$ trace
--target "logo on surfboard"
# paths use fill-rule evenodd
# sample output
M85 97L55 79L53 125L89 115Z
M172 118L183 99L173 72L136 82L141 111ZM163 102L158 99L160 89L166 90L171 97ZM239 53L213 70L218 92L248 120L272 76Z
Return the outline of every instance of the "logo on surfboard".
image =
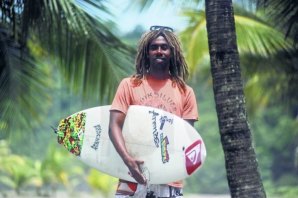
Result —
M152 114L152 127L153 131L152 131L154 143L157 148L161 145L161 154L162 162L165 163L169 162L169 155L168 151L167 146L169 143L168 137L167 136L163 137L164 135L162 131L164 127L166 122L172 124L173 124L173 119L166 117L168 116L163 116L153 110L154 111L149 111L149 114ZM157 120L158 116L160 116L159 122L160 124L158 128L157 126Z
M166 116L161 116L160 121L161 125L160 123L160 130L162 130L164 126L165 122L170 122L168 123L173 124L173 119L171 119Z
M95 150L97 150L99 145L100 138L102 129L101 128L100 124L94 126L96 133L95 141L93 145L90 147L93 148Z
M163 133L160 134L161 144L161 148L162 162L165 163L169 162L169 155L168 151L167 146L169 143L168 137L166 136L167 137L163 137Z
M153 135L154 141L156 147L158 148L159 146L159 140L157 126L157 121L156 117L160 114L158 113L153 110L154 111L149 111L149 114L152 114L152 119L153 133L152 131Z
M201 164L202 163L201 158L201 144L202 144L201 140L197 140L185 150L185 156L186 168L188 175L191 175Z

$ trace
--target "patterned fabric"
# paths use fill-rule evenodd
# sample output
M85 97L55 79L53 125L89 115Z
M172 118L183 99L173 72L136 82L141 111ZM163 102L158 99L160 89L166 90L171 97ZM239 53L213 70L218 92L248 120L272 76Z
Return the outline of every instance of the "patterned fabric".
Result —
M167 198L183 198L183 192L182 188L178 188L167 185L156 185L152 184L148 186L138 184L122 180L119 180L118 187L116 193L115 198L132 198L130 197L139 198L162 198L160 197Z
M60 121L57 132L58 136L58 142L59 144L63 144L65 148L77 156L79 156L80 155L83 142L83 140L85 129L86 117L86 113L82 112L75 114L64 119Z
M126 195L130 196L134 195L135 191L136 192L138 184L136 183L131 182L122 180L119 180L118 186L116 191L116 195Z

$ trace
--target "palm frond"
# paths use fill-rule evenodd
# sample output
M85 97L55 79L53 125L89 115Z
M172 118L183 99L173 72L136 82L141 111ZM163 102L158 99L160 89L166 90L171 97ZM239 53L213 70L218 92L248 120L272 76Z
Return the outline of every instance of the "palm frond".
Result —
M202 4L203 0L186 0L182 1L176 0L155 1L151 0L137 0L135 1L129 2L129 4L124 10L131 8L138 10L141 12L148 10L157 6L162 6L173 5L176 7L180 8L184 8L197 7L197 6Z
M275 53L279 50L289 50L292 46L290 40L285 41L283 34L274 28L265 23L262 19L256 16L252 17L251 14L244 14L248 12L240 12L240 13L235 10L235 21L237 36L238 49L240 54L248 54L261 55L267 57ZM198 66L203 66L209 63L208 44L207 38L205 12L193 10L185 13L189 17L190 25L187 29L182 32L180 36L186 50L186 58L190 68L193 73Z
M190 74L194 74L195 69L197 69L197 65L208 65L206 64L202 64L207 61L209 61L209 55L208 44L206 27L205 12L203 11L190 10L186 12L185 11L185 15L190 18L189 23L190 21L190 26L179 34L181 41L183 44L184 50L186 54L186 59L190 69Z
M0 89L1 131L12 131L12 125L16 128L31 128L43 118L43 114L49 103L51 86L54 86L57 74L56 69L60 71L72 90L90 97L101 99L107 102L111 98L118 82L123 77L132 72L132 55L133 50L125 45L112 33L109 18L110 14L103 1L87 0L83 2L90 7L103 18L96 17L82 8L78 2L73 0L36 0L24 1L20 0L1 8L0 49ZM46 53L41 55L33 51L42 51ZM16 15L18 20L13 20L12 15ZM44 56L48 56L46 63Z
M19 46L11 44L12 41L2 36L0 47L0 51L5 55L5 59L1 59L4 61L1 65L0 82L0 112L1 121L5 123L4 127L0 128L0 131L4 132L8 129L17 129L20 125L24 129L34 127L42 118L42 116L45 112L49 104L50 97L48 93L45 89L45 87L49 87L50 82L49 75L50 71L40 63L36 62L28 53L21 51Z
M285 33L286 37L290 37L294 38L294 39L297 44L298 38L298 1L292 0L288 1L282 0L257 0L258 4L258 9L263 10L270 16L272 24L273 24L277 27L279 27L285 31Z
M298 76L296 70L294 61L290 57L298 54L290 54L286 52L281 51L274 56L269 58L270 59L259 56L247 56L241 58L241 62L243 66L242 69L245 82L245 89L246 95L248 99L248 108L251 114L257 110L259 110L270 105L279 105L282 103L285 111L295 118L297 115L297 106L298 102L297 91L297 86Z
M133 3L128 6L130 7L134 7L132 6L136 7L141 11L143 11L150 8L154 2L153 0L136 0L138 1L133 1Z
M51 56L60 60L59 68L66 80L70 83L72 90L79 92L82 91L85 96L92 96L102 98L107 94L112 95L116 85L122 77L131 73L133 60L132 57L133 50L120 41L110 30L106 24L112 25L108 21L110 14L104 4L100 1L91 0L85 1L61 0L56 0L50 1L44 0L42 6L42 11L39 17L34 17L30 15L32 9L35 10L34 6L25 9L24 15L29 17L25 20L29 22L30 32L30 36L34 35L43 47L48 50ZM112 79L115 75L114 81L103 81L103 79Z
M132 58L130 58L133 51L125 45L115 36L114 36L105 23L93 18L87 13L76 5L71 1L59 1L55 0L56 4L61 8L58 10L51 10L51 8L46 8L51 12L43 17L54 17L54 23L45 29L50 29L51 33L49 34L43 31L39 40L44 41L44 37L50 40L56 40L61 41L52 46L48 46L49 51L55 55L58 56L61 61L60 67L66 77L74 87L81 87L85 94L98 95L104 96L107 92L109 90L113 91L113 89L123 75L127 75L132 69ZM103 82L103 79L107 78L111 79L114 75L119 78L114 78L115 81L111 82L107 81ZM97 4L98 6L96 11L100 11L105 12L105 8ZM61 20L61 11L66 18ZM58 30L58 35L53 32ZM96 2L92 0L94 6ZM47 46L46 42L42 43ZM123 70L124 66L127 68ZM93 91L88 91L88 89Z
M244 16L235 15L235 19L237 36L238 47L239 53L247 53L251 54L260 55L266 57L275 53L279 50L289 50L292 46L292 42L289 40L285 40L283 33L277 30L268 24L253 20Z

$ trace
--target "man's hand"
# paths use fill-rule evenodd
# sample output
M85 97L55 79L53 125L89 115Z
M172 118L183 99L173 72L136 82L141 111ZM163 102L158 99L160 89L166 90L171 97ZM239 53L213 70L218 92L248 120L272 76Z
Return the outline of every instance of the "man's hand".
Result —
M145 185L147 184L147 180L146 179L142 173L141 166L143 165L144 161L133 159L135 158L130 157L130 158L125 160L125 163L129 169L130 172L129 173L137 182L137 183Z

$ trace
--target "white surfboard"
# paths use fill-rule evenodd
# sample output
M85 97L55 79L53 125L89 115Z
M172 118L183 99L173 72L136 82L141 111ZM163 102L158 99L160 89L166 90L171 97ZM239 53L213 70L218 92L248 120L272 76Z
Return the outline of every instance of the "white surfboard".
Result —
M143 169L143 173L149 184L164 184L184 179L192 174L201 167L206 157L206 149L203 140L197 131L187 122L175 115L156 108L141 106L131 105L127 113L122 132L124 137L126 146L130 154L136 158L144 161ZM102 106L84 110L74 114L60 121L57 131L59 143L64 145L68 150L76 155L81 160L88 165L97 169L100 171L115 177L134 182L136 181L129 175L129 171L112 144L108 136L109 115L110 106Z

